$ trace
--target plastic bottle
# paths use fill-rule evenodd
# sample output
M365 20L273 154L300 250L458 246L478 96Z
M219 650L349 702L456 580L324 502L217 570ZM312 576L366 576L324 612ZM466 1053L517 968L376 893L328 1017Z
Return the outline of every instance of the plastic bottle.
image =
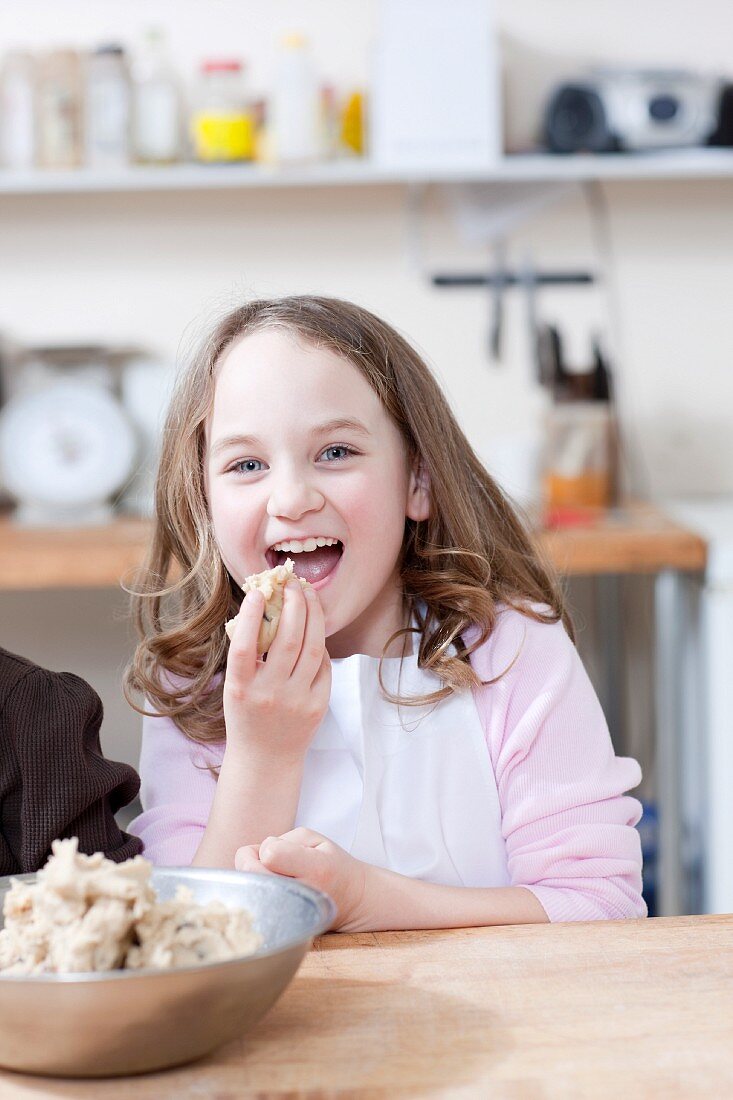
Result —
M130 161L130 131L131 95L129 71L124 50L119 44L108 44L95 49L87 58L85 78L86 105L85 120L85 159L88 167L105 169L125 167Z
M313 162L320 156L320 107L318 83L305 38L300 34L288 34L283 40L281 57L276 70L270 111L271 145L273 159L282 164Z
M353 155L361 156L365 155L365 115L364 94L358 90L350 93L345 102L343 108L341 120L340 141L342 149Z
M81 59L75 50L56 50L41 56L37 64L37 162L40 167L51 169L67 169L81 166L83 157L82 129L83 89Z
M191 120L191 135L194 157L205 162L228 162L249 160L253 158L255 149L253 116L247 97L243 77L243 67L241 61L229 59L213 59L202 62L196 107Z
M181 112L181 98L177 76L167 54L164 34L161 29L153 28L146 33L142 51L134 63L132 72L133 82L133 158L140 164L171 164L180 159L182 139Z
M35 69L32 56L26 52L12 51L5 56L0 74L0 166L13 170L26 170L33 167L35 160L34 88L35 80Z

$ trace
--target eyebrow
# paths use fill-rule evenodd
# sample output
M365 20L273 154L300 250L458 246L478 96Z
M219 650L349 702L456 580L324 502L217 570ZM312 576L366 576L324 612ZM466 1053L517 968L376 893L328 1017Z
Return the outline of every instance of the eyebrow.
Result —
M368 428L358 420L347 418L335 418L314 427L309 434L311 438L343 430L351 431L364 436L370 436ZM262 442L258 437L251 435L232 435L221 438L212 446L211 451L212 457L233 446L255 448L262 446Z

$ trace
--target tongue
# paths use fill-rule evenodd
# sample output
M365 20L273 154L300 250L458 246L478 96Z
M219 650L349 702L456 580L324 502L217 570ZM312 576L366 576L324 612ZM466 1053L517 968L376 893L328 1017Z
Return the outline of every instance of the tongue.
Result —
M333 546L325 546L309 552L281 554L283 562L287 556L293 560L295 574L311 583L314 583L326 576L333 570L341 555L341 547Z

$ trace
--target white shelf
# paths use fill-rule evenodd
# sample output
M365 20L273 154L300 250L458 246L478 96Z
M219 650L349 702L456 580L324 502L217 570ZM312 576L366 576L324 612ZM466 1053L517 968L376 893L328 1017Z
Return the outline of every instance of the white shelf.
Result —
M87 170L50 171L36 170L21 172L0 170L0 194L17 195L76 193L291 187L357 186L471 182L530 181L644 180L733 177L733 149L704 148L653 153L555 156L540 154L502 157L491 169L436 166L413 171L383 168L364 159L342 160L287 170L263 165L210 165L186 164L167 167L137 167L107 172Z
M497 172L497 179L508 180L587 181L592 180L653 180L733 177L733 148L695 148L682 150L636 153L621 153L586 155L535 155L504 157Z

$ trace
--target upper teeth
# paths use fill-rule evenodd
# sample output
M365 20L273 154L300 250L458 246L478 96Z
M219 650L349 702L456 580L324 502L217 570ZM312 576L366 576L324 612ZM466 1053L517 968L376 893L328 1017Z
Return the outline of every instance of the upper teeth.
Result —
M336 539L328 537L312 537L302 541L296 540L286 540L275 544L270 548L274 551L297 553L314 551L318 547L335 545L340 541Z

